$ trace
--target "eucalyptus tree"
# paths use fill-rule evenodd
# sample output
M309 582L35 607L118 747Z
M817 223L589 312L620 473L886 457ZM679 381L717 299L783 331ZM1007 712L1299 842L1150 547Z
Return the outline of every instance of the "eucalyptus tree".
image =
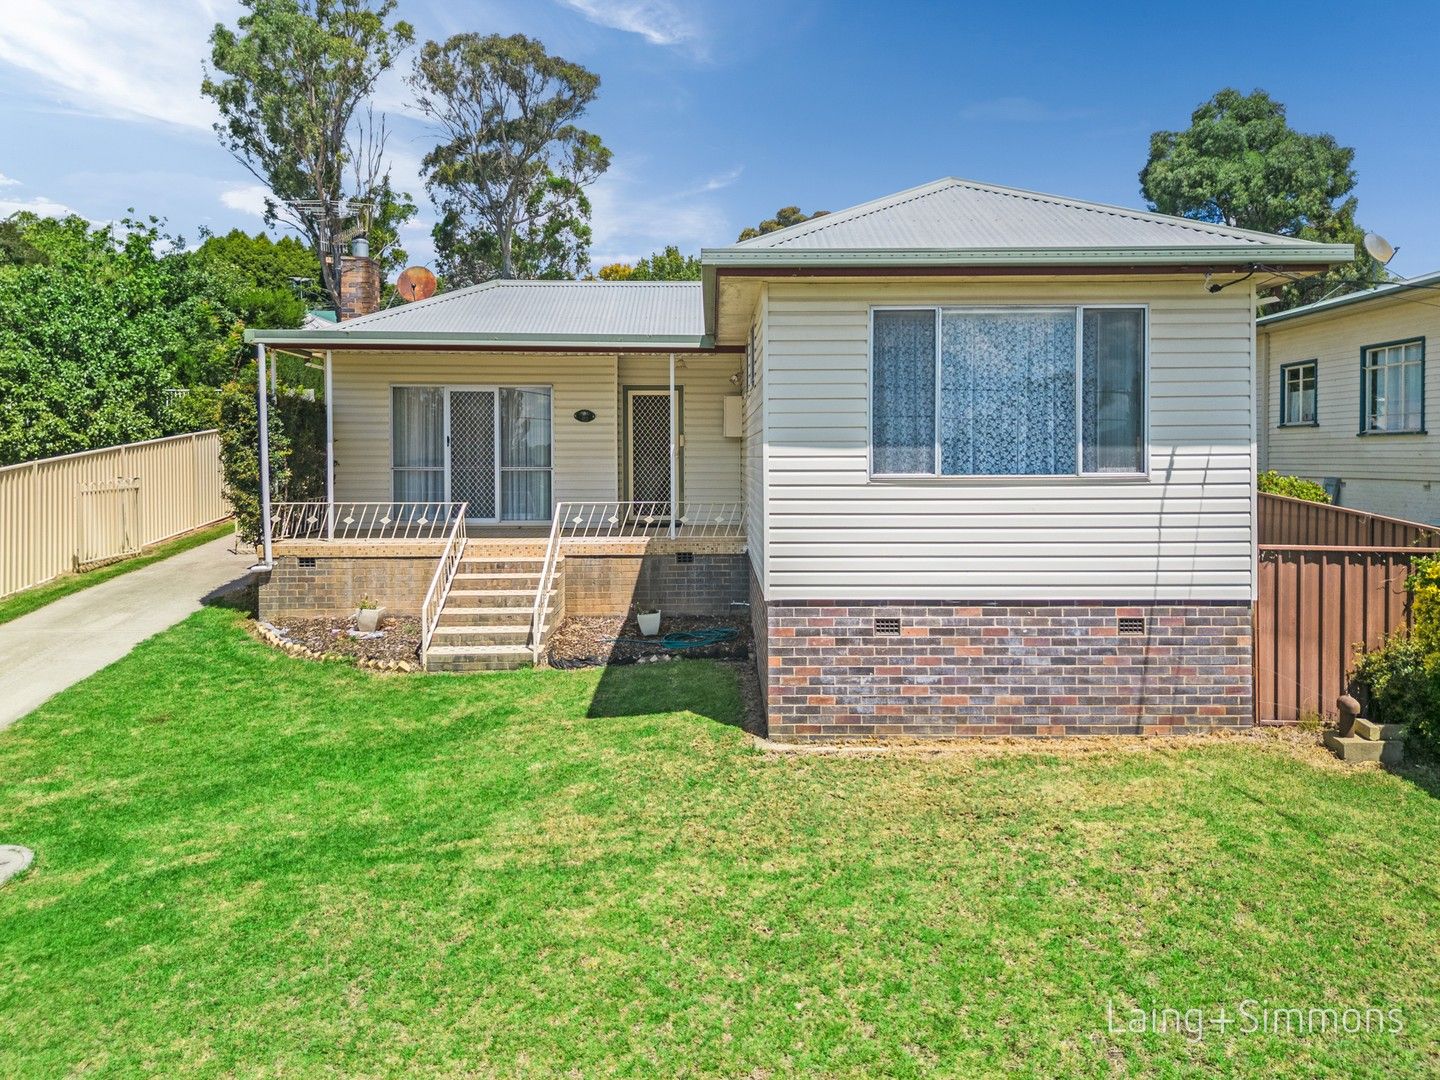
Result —
M570 278L588 267L591 204L585 191L609 166L611 154L599 137L578 124L598 93L600 78L582 66L548 53L541 42L519 34L507 36L466 33L423 45L410 78L418 109L438 127L443 140L423 158L422 173L441 216L434 233L440 273L452 286L499 278Z
M201 89L217 105L221 118L214 128L223 146L267 188L266 224L287 223L306 236L319 257L323 288L335 305L339 299L339 255L346 241L380 219L393 234L397 217L414 213L407 197L392 192L384 153L387 137L383 113L377 119L370 106L377 82L415 40L411 24L393 18L397 0L241 0L244 11L233 28L217 23L210 37L211 52Z

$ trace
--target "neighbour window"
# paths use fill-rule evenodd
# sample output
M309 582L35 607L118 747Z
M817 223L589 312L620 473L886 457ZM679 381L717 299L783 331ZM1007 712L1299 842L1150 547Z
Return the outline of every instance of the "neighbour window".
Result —
M1423 430L1424 338L1372 346L1362 349L1362 433L1418 432Z
M937 309L877 310L873 313L871 431L873 474L924 476L1131 474L1145 472L1145 314L1142 308L1069 307L1049 309Z
M1281 365L1280 405L1280 426L1305 425L1315 425L1317 421L1317 393L1316 386L1317 364L1315 360Z

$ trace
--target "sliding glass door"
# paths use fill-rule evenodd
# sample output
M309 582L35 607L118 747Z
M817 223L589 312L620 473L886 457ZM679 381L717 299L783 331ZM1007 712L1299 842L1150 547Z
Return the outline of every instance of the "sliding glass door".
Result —
M392 490L395 501L463 501L468 504L467 520L477 523L516 522L547 522L551 516L553 443L550 387L507 386L396 386L392 388Z

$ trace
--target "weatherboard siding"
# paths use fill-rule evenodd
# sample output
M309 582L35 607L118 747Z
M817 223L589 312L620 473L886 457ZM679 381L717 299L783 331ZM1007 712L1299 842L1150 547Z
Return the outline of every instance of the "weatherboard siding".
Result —
M765 345L767 325L767 293L762 291L753 316L752 330L755 350L753 365L753 384L746 389L743 414L744 422L743 473L746 514L746 536L751 563L757 583L765 581L766 497L765 475L766 463L764 374Z
M1342 478L1341 503L1358 509L1431 521L1440 520L1440 449L1433 434L1359 435L1361 413L1361 349L1367 345L1423 337L1426 343L1425 414L1427 427L1440 423L1440 311L1425 294L1396 301L1376 301L1339 308L1332 313L1259 327L1260 351L1259 376L1264 385L1265 409L1260 431L1263 467L1312 479ZM1281 366L1304 360L1317 361L1317 426L1279 428Z
M1250 295L1240 289L1209 295L1197 281L1143 282L771 283L768 289L763 405L765 514L764 585L767 599L1251 599L1253 591L1253 348ZM1150 312L1150 467L1147 479L871 479L868 475L868 323L872 304L1051 305L1086 302L1147 304Z
M616 388L617 358L612 355L404 352L333 353L333 400L337 500L382 501L391 499L390 388L394 385L551 385L554 423L553 498L557 501L601 501L617 499L618 424ZM592 410L597 416L589 423L578 422L572 414L581 409Z
M723 437L723 397L740 393L728 379L742 367L742 357L732 352L709 355L688 355L676 368L676 386L682 389L683 470L682 491L686 501L739 503L743 497L741 482L741 439ZM619 392L621 409L626 388L665 388L669 381L669 362L667 354L621 355L619 362ZM623 454L620 459L622 492L627 485L622 471L629 467Z

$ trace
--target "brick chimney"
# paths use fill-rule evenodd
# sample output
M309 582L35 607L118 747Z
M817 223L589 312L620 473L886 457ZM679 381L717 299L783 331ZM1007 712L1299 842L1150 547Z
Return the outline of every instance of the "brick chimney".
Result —
M352 246L352 254L342 255L340 266L340 301L337 318L342 321L372 313L379 309L381 290L381 275L378 263L368 257L368 244L358 239Z

